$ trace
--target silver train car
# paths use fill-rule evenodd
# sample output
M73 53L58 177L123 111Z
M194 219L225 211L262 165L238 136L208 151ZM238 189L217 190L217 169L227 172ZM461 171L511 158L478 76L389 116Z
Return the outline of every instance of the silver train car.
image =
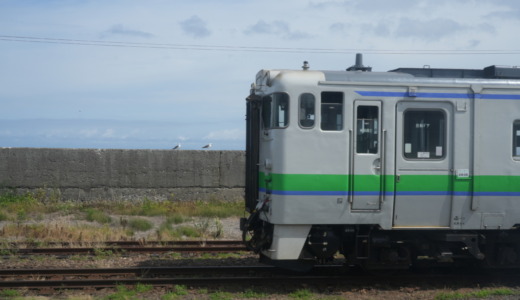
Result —
M520 68L492 66L481 69L400 68L386 72L373 72L362 64L362 56L357 54L356 64L344 71L311 71L306 61L301 70L260 70L247 98L246 177L245 205L250 217L241 219L244 241L264 262L288 268L305 268L342 254L347 263L369 269L404 269L416 264L473 264L492 267L520 267Z

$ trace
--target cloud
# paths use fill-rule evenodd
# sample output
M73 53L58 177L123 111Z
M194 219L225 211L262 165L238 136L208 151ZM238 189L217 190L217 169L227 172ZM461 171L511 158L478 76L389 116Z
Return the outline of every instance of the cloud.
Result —
M488 0L493 6L497 6L494 11L490 11L485 17L488 18L505 19L516 20L520 19L520 1L500 0Z
M394 33L398 37L409 38L407 37L422 39L429 41L436 41L442 38L468 29L468 28L453 20L444 18L438 18L430 20L426 20L412 19L405 17L400 19L399 23Z
M351 35L350 31L357 31L361 30L364 34L368 33L377 36L386 37L391 34L391 27L390 22L381 21L374 23L360 23L355 25L348 23L344 23L338 22L333 24L329 26L329 31L334 34L338 34L343 36L347 36Z
M329 26L329 30L332 32L337 33L343 34L341 35L347 34L348 30L348 25L344 23L337 22Z
M105 31L101 34L101 37L104 38L111 36L119 35L120 36L126 36L142 38L152 38L154 35L150 33L138 30L130 29L126 27L121 24L116 24L118 25L114 25L109 29Z
M179 23L181 27L185 34L189 35L196 38L203 38L211 35L211 31L207 28L207 26L206 22L199 17L195 15L194 16Z
M520 18L520 10L516 9L512 9L514 10L509 10L497 11L489 13L486 17L491 18L500 19L498 20L506 19L515 20L519 20Z
M391 12L401 12L404 8L408 11L416 7L421 5L423 1L413 0L395 0L391 1L385 0L343 0L339 1L326 1L310 2L308 6L312 9L319 9L323 10L328 9L335 9L333 10L341 9L350 12L359 12L372 14L375 12L381 11L386 13Z
M258 34L261 35L273 35L281 37L285 39L294 40L306 39L311 37L311 35L302 31L292 31L288 23L284 21L274 21L270 23L260 20L255 24L248 27L244 32L245 34L250 35Z
M102 138L116 138L115 131L114 129L109 128L105 130L101 135ZM128 136L124 136L121 138L125 138Z

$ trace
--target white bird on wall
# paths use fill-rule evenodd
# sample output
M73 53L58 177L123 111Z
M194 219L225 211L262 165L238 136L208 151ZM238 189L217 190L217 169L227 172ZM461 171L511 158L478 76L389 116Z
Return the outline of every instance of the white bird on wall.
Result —
M210 143L202 147L203 148L208 149L212 147L212 144Z
M181 144L180 143L178 144L173 148L172 149L172 150L176 150L181 148Z

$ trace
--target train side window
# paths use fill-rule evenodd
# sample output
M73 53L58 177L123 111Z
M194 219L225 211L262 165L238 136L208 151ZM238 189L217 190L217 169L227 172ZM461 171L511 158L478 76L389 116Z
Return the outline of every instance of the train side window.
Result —
M444 112L439 110L409 110L404 112L404 143L403 152L405 158L410 159L443 159L446 154L446 117Z
M339 92L321 92L321 129L325 131L339 131L343 129L343 93Z
M283 128L287 127L289 120L289 98L287 94L280 93L273 94L273 128Z
M263 97L262 108L262 121L264 129L281 128L287 127L289 120L289 98L287 94L281 93L276 93L271 95Z
M513 124L513 156L516 158L520 158L520 120L516 120Z
M378 151L378 128L379 124L378 115L379 115L377 106L357 106L357 122L356 151L357 153L376 154Z
M300 95L299 116L299 122L301 127L306 128L310 128L314 127L315 121L315 98L313 94L307 93L303 93L305 94Z
M263 128L266 129L270 129L271 127L271 110L272 100L271 96L265 96L262 101L262 120Z

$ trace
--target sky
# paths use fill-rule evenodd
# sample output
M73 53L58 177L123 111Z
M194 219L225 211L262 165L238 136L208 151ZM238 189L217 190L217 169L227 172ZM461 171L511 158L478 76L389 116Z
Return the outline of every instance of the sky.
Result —
M301 69L304 60L315 70L343 70L354 64L355 53L363 52L363 63L378 71L386 71L400 67L462 68L479 69L491 65L520 66L520 40L517 35L520 24L520 1L504 0L339 0L322 1L288 0L189 0L140 0L0 0L0 147L150 149L170 149L180 143L182 149L201 149L205 144L212 143L212 150L243 150L245 146L245 99L259 69Z

